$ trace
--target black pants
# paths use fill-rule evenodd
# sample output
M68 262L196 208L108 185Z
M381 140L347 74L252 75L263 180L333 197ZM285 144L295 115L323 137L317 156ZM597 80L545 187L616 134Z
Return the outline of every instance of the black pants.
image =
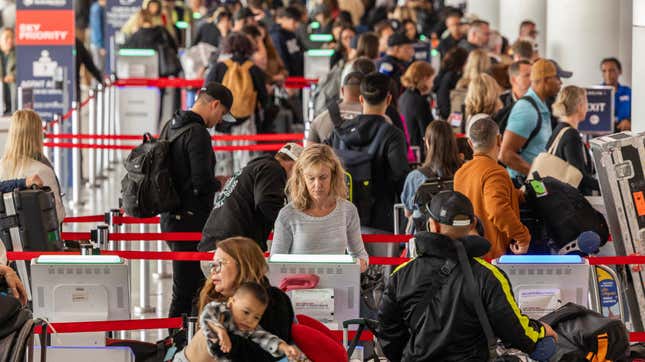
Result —
M199 261L172 261L173 275L172 299L169 311L169 317L179 317L183 314L190 315L204 282L205 278L202 272ZM171 219L162 215L161 226L162 232L201 232L206 218L197 218L201 220L185 220L179 221ZM197 248L198 242L183 242L168 242L167 244L172 251L183 252L196 252Z
M201 269L199 261L172 261L173 276L172 299L169 311L169 318L178 317L184 314L190 315L202 287L205 279ZM168 245L172 251L177 251L196 252L198 242L167 242Z

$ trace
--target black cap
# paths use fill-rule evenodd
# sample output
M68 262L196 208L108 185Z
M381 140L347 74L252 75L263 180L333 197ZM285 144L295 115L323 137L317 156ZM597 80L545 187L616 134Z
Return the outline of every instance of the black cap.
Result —
M387 43L388 47L405 45L408 44L414 44L415 42L416 41L409 39L405 34L398 32L396 32L389 36Z
M433 197L429 205L426 205L431 218L441 224L455 226L469 226L474 222L475 218L473 207L469 199L461 193L454 191L443 191L433 196Z
M246 7L241 7L235 14L234 20L238 21L239 20L243 20L247 18L253 18L256 16L255 15L250 9Z
M557 75L559 78L568 78L572 77L573 73L574 72L563 70L555 60L551 59L548 59L555 65L556 69Z
M233 104L233 96L230 90L226 87L219 83L215 82L209 82L203 87L199 91L198 95L204 93L218 101L229 111L222 118L223 122L236 123L236 119L229 113Z

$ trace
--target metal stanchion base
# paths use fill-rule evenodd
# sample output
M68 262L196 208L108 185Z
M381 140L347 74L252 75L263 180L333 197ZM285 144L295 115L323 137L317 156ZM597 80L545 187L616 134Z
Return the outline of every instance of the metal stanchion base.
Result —
M153 313L156 311L155 307L151 306L135 306L134 308L134 312L136 315L140 315L144 314Z

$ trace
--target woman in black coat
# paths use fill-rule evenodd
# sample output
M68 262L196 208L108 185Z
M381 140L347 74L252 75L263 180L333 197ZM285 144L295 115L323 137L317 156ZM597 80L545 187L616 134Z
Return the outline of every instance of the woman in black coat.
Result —
M427 127L433 119L433 118L428 98L432 85L434 70L430 64L424 61L415 61L406 71L401 80L405 90L398 99L398 109L403 118L407 128L410 146L417 147L422 153L424 148L423 136Z
M448 51L442 62L440 70L434 80L432 91L436 94L436 102L439 114L442 119L447 120L450 114L450 92L455 88L458 81L462 75L463 68L468 57L468 52L464 49L460 47L456 47Z

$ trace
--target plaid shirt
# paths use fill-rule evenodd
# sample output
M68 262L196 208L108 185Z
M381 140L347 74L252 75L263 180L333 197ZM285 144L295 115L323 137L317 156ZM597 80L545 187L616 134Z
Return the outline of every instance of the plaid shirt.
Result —
M221 361L223 361L219 347L217 334L208 326L207 322L210 322L230 332L242 337L247 338L257 344L263 349L276 358L284 355L278 348L279 344L283 341L278 337L264 330L258 326L255 330L246 332L240 331L234 323L232 313L228 308L225 303L212 302L206 305L200 317L200 322L201 330L206 336L208 346L209 354L216 357Z

